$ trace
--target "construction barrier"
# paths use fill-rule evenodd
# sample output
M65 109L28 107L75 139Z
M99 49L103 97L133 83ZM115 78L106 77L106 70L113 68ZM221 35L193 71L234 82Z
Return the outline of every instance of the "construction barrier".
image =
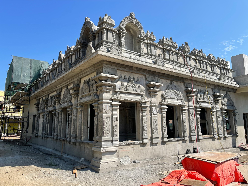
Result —
M220 163L216 164L212 163L190 158L184 158L182 161L183 168L189 171L195 171L199 173L209 180L216 183L216 186L223 186L233 182L245 182L245 181L239 170L236 167L240 165L235 161L234 160L230 160Z

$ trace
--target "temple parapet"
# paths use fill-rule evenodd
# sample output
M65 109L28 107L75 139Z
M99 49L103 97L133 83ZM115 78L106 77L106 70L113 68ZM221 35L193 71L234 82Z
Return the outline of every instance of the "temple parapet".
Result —
M110 17L106 13L104 17L100 17L97 27L89 18L86 17L80 35L79 39L77 39L75 46L69 46L68 45L64 55L60 50L58 60L53 60L53 63L43 72L41 77L34 84L32 92L35 92L48 84L67 72L71 69L87 60L96 53L100 51L104 53L125 58L125 60L134 60L157 68L166 69L176 74L179 72L187 76L193 75L191 76L202 79L200 81L210 81L228 85L238 87L237 83L233 80L232 70L230 69L229 62L224 59L214 57L212 54L207 55L201 50L196 49L190 50L190 45L186 42L180 46L170 38L169 39L164 37L157 42L155 42L156 38L153 32L148 31L145 33L141 24L135 17L135 13L130 13L130 15L124 18L116 28L114 28L116 22Z

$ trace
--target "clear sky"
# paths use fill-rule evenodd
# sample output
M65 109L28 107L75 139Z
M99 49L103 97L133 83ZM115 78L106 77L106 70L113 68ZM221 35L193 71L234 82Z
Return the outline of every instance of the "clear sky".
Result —
M248 21L248 0L242 0L162 0L126 0L124 1L112 0L10 0L0 0L0 62L1 66L0 81L0 90L4 90L8 67L12 59L11 55L16 56L41 60L52 63L53 59L57 59L60 50L64 53L66 46L75 45L76 41L80 34L85 18L88 17L97 25L99 17L108 14L114 19L117 27L123 18L134 12L136 17L142 24L145 32L148 30L156 36L156 42L164 36L168 38L172 37L175 42L180 46L185 42L188 42L191 49L195 48L200 49L207 55L210 53L217 57L225 58L226 60L231 61L231 56L237 55L243 53L248 55Z

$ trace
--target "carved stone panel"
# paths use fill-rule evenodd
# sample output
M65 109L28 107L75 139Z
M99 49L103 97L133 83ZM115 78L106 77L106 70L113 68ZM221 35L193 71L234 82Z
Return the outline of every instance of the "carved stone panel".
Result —
M168 104L177 105L184 105L185 103L182 92L179 89L174 83L170 83L172 84L169 84L164 92L163 92L161 96L162 96L162 102L164 102Z
M72 100L72 96L69 89L67 88L66 88L62 97L61 102L62 105L70 105Z
M198 90L196 97L196 104L200 107L206 108L210 108L212 103L213 103L213 97L210 95L209 94L207 91L203 90Z

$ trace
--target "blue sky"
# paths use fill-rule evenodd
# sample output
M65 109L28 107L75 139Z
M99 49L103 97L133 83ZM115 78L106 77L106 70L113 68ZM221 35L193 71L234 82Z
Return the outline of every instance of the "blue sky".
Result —
M169 38L170 36L180 47L186 40L192 50L193 48L202 49L207 55L210 53L217 57L225 58L226 60L231 61L231 56L237 55L243 53L248 55L248 26L247 22L248 14L248 0L200 0L176 0L157 0L153 1L139 0L126 1L102 0L93 0L95 1L84 0L0 0L0 62L1 66L0 81L0 90L4 90L4 86L8 68L12 59L11 55L47 61L51 64L53 59L57 59L59 51L64 52L67 45L70 46L74 45L79 35L85 19L85 17L89 17L97 25L99 17L108 14L114 19L117 27L123 18L129 15L130 12L134 12L136 17L142 24L145 32L148 30L156 36L156 42L164 36Z

